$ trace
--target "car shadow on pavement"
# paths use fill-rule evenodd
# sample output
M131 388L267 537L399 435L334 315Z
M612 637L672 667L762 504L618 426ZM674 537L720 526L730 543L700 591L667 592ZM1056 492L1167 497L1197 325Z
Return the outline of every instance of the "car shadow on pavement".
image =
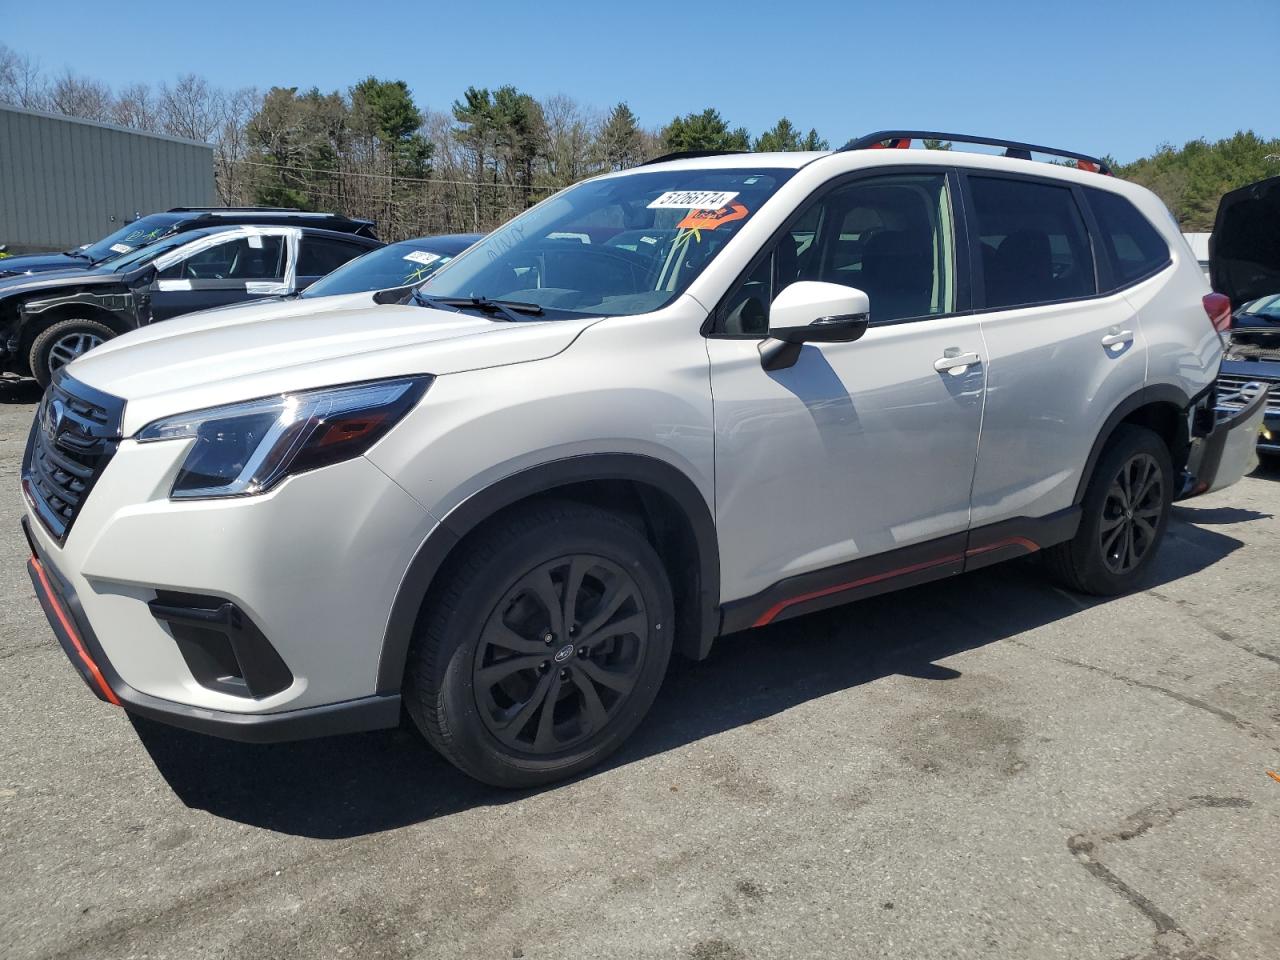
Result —
M706 662L674 664L649 718L621 751L585 778L766 718L808 701L893 675L906 675L946 682L962 674L938 661L1071 616L1107 600L1075 595L1052 586L1031 558L720 639ZM472 808L508 803L539 791L512 792L486 787L461 774L426 745L406 721L396 730L277 745L238 745L134 718L134 727L165 780L184 804L235 821L288 834L326 839L348 838L397 828ZM1234 538L1175 519L1148 586L1169 583L1208 567L1242 545Z

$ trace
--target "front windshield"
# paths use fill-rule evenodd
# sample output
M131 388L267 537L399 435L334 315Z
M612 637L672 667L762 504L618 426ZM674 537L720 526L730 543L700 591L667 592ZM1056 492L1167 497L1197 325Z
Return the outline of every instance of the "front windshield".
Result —
M301 296L311 298L383 290L419 283L431 276L453 258L452 254L425 250L411 243L398 243L377 249L346 263L308 287Z
M96 264L110 261L152 243L169 232L179 219L171 214L155 214L133 222L102 239L79 250Z
M731 238L795 171L775 169L685 169L626 174L582 183L550 199L498 229L418 289L423 298L480 298L537 304L549 316L640 314L658 309L675 299L707 266Z
M1248 304L1243 308L1242 313L1252 316L1260 316L1270 320L1280 320L1280 294L1263 297Z

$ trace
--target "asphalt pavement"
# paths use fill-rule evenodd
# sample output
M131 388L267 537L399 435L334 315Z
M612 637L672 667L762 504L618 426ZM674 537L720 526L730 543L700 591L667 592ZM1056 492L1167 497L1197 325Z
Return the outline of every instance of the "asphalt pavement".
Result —
M1280 772L1280 467L1264 468L1231 489L1178 506L1149 590L1101 603L1050 587L1033 561L1009 564L720 641L709 661L675 669L648 720L619 757L573 783L535 792L507 793L476 785L438 758L410 729L270 747L231 744L133 720L93 698L52 637L26 576L17 473L37 393L0 384L0 958L24 958L682 958L708 960L771 958L1280 958L1280 783L1266 772Z

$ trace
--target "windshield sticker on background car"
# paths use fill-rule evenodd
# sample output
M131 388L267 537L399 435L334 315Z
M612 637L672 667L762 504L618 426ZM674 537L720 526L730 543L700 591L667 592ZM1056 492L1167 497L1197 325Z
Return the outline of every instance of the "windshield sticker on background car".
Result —
M403 257L404 260L424 265L429 265L440 259L440 255L435 253L414 250L408 253Z
M686 190L688 191L669 191L662 194L646 206L650 209L717 210L726 206L738 195L737 191Z
M115 253L122 254L131 252L134 248L129 245L121 243L117 243L110 246L109 250Z
M739 202L731 205L717 209L702 209L694 210L677 224L677 229L702 230L714 230L724 224L744 219L749 215L748 209Z

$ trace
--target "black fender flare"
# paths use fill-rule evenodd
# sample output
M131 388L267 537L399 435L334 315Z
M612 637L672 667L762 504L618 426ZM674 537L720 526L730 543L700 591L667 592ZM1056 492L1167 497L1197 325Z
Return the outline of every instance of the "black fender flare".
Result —
M720 590L718 545L712 512L694 482L676 466L646 455L605 453L561 458L516 472L475 493L448 512L420 546L400 583L387 623L378 665L376 691L384 695L400 691L408 651L422 603L434 578L455 546L474 528L504 508L532 496L567 485L590 481L624 480L662 492L678 506L688 522L697 550L696 622L693 636L685 638L680 650L695 658L705 657L718 630Z
M1194 399L1177 387L1166 383L1146 386L1123 400L1114 408L1105 421L1091 449L1075 493L1073 505L1082 504L1086 489L1105 446L1119 424L1140 408L1157 403L1171 403L1184 412L1194 403Z

